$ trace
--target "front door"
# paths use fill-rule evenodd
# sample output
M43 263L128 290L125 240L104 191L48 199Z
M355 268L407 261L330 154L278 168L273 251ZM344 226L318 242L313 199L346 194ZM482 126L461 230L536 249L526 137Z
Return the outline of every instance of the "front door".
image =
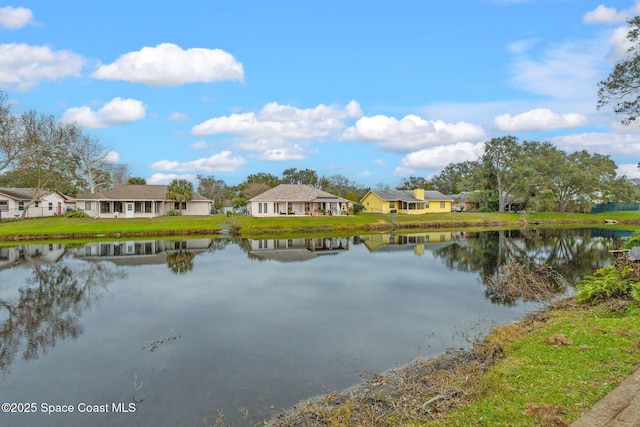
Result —
M129 218L133 218L134 216L134 203L132 202L127 202L126 205L126 217Z

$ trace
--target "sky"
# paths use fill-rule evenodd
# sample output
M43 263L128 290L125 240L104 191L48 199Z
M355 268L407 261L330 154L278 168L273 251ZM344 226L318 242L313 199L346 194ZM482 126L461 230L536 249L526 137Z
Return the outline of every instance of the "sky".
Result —
M455 1L393 0L366 0L308 2L284 0L194 0L145 2L133 0L43 2L34 0L0 5L0 91L5 93L15 112L37 111L67 123L75 123L109 150L109 160L127 164L132 176L145 178L148 184L165 184L176 178L195 181L197 175L212 176L234 186L250 175L262 172L280 176L286 168L313 169L320 176L341 175L364 187L395 186L410 176L430 178L449 164L478 159L490 138L512 135L523 141L549 141L567 153L582 150L609 156L618 165L618 174L640 179L640 125L624 126L610 108L596 110L598 83L606 78L628 49L627 19L640 13L640 0L463 0Z

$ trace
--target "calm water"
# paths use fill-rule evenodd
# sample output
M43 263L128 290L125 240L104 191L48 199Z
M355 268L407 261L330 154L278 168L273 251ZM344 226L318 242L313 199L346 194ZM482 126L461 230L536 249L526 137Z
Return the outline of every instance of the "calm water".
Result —
M121 241L68 246L61 244L25 245L0 249L0 402L13 402L15 411L29 409L36 413L0 413L0 425L124 425L193 426L212 425L221 412L228 423L251 425L307 398L344 389L369 376L452 347L467 347L467 337L482 333L493 324L509 322L538 306L488 293L485 282L509 256L545 262L574 282L609 262L607 249L619 247L622 234L603 230L543 231L526 232L378 234L338 238L260 240L213 239ZM45 414L44 409L75 412Z

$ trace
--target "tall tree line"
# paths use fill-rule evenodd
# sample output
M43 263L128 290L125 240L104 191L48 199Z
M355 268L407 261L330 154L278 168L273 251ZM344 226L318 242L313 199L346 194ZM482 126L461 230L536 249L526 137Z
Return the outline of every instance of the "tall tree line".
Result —
M564 152L549 142L527 141L521 142L513 136L493 138L485 144L484 153L478 160L449 164L437 175L423 182L423 188L434 189L449 195L473 191L480 206L494 207L499 211L505 211L506 207L517 199L525 204L528 209L565 212L572 210L588 210L598 202L630 203L637 201L640 197L637 187L625 177L616 178L616 163L607 156L595 153L591 154L584 150L571 153ZM409 184L417 179L406 179Z

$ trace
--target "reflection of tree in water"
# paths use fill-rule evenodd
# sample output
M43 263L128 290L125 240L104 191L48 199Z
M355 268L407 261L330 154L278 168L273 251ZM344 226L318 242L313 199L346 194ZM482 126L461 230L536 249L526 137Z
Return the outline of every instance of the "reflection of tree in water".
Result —
M179 251L167 254L166 259L167 265L171 271L175 274L185 274L193 270L193 259L195 258L195 254L191 251L179 250Z
M603 237L589 229L541 229L537 230L513 230L491 231L466 234L455 243L435 251L435 255L441 258L449 268L462 271L478 271L483 284L488 285L491 279L501 272L507 260L524 260L547 266L560 275L570 284L574 284L595 270L610 263L608 250L620 247L622 237ZM492 294L492 299L498 300Z
M0 372L6 372L20 350L24 360L33 360L45 354L48 348L54 346L60 340L77 337L83 332L79 317L84 309L88 308L93 300L98 299L100 292L110 280L124 277L124 272L110 264L102 263L85 263L71 262L66 258L55 264L43 265L34 265L31 276L27 280L27 287L19 289L17 301L0 300L0 311L4 312L2 325L0 325Z

